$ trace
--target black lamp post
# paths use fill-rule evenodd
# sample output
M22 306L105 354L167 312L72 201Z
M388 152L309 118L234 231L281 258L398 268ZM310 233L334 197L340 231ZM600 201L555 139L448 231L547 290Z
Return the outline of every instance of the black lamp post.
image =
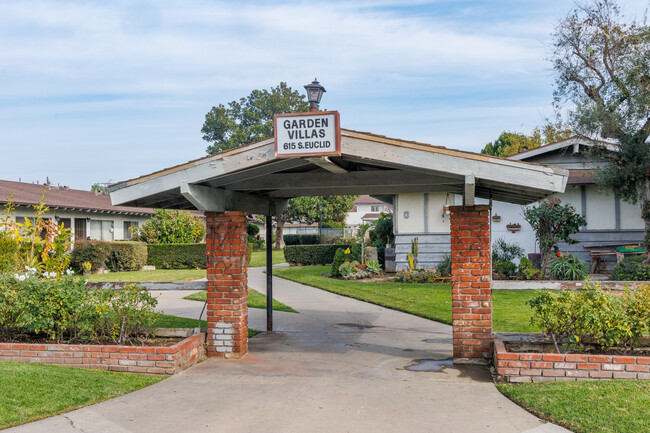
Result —
M319 108L319 104L321 99L324 92L326 92L325 88L315 79L312 83L304 86L307 92L307 96L310 106L310 112L317 112Z

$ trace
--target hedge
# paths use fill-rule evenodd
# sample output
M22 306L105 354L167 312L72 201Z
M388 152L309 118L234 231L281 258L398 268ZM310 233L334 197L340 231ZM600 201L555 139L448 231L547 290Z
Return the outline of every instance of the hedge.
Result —
M322 245L293 245L285 246L284 252L285 260L292 265L326 265L332 263L338 248L344 249L351 248L354 261L358 259L360 252L360 245L320 244Z
M139 271L147 262L148 253L146 244L142 242L124 241L119 242L108 242L112 251L106 264L107 268L113 272L126 271Z
M91 268L94 272L102 268L106 268L112 271L131 271L140 270L147 262L147 248L146 244L141 242L121 241L115 241L111 242L103 241L77 241L74 246L71 257L71 266L76 270L81 272L83 268L83 263L87 262L91 263Z
M147 244L148 254L148 264L154 266L158 269L193 269L197 268L206 269L206 243L199 243L197 244ZM253 250L253 245L248 243L247 250L247 263L250 263Z
M147 264L154 266L158 269L194 269L198 268L202 269L206 268L206 243L191 243L189 244L147 244L148 254L148 259Z
M289 234L283 236L284 241L285 245L289 246L294 245L312 245L321 244L321 236L316 234Z

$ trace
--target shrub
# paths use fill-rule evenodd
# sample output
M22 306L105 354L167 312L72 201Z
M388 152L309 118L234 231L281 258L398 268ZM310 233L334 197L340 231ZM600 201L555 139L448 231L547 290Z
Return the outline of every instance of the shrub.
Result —
M447 253L443 258L441 262L439 262L436 269L438 273L441 277L450 277L451 275L451 256Z
M627 290L622 297L602 289L599 284L589 281L581 291L544 291L527 302L533 309L532 322L538 324L546 335L551 336L557 352L566 352L573 349L582 349L585 344L593 344L605 351L629 352L639 346L641 337L650 330L650 285L645 285L634 291Z
M351 238L344 237L340 237L338 238L334 238L332 243L337 244L351 245L356 243L356 238L351 237Z
M260 227L256 224L248 222L247 225L247 235L250 236L254 236L258 235L260 231Z
M509 243L504 238L500 238L495 241L493 245L492 258L493 262L501 261L504 262L509 262L523 255L525 250L515 242Z
M515 276L517 271L517 265L509 261L498 261L493 263L493 272L497 273L506 278L511 278Z
M541 270L537 269L534 265L532 261L524 257L521 257L518 267L518 271L520 279L529 280L537 280L541 278Z
M154 309L158 301L150 295L147 290L134 284L130 284L119 290L99 290L94 293L96 299L94 303L95 313L98 319L94 330L100 340L111 340L116 344L122 344L133 343L133 339L139 342L151 336L146 327L152 320L155 314Z
M650 264L643 263L646 257L645 255L631 256L625 258L615 266L612 276L612 280L625 281L646 281L650 280Z
M189 211L179 210L166 210L160 209L155 212L154 216L147 221L142 226L135 228L133 239L151 244L173 244L196 243L201 241L205 236L205 227L201 219L191 215Z
M339 269L341 265L345 262L345 250L342 248L338 248L336 251L332 261L331 270L331 275L335 277L340 277L341 275Z
M291 245L285 246L284 252L285 260L292 265L325 265L333 263L334 257L338 249L342 248L344 249L350 246L339 245L323 244L321 245ZM356 259L360 256L358 251L354 254L353 248L351 248L351 258Z
M5 231L0 225L0 273L10 273L15 271L18 265L18 250L19 246L17 242L9 231Z
M321 239L320 235L306 234L300 235L297 234L293 235L284 235L283 238L286 245L312 245L321 244Z
M100 241L77 241L71 255L71 265L76 271L81 273L83 270L83 263L88 261L91 265L91 270L94 271L105 268L108 261L112 253L112 248L108 242Z
M152 265L159 269L195 269L197 268L206 269L206 243L196 243L194 244L147 244L148 253L147 264Z
M109 242L111 253L106 263L107 268L113 272L126 271L136 271L141 269L147 262L147 246L144 242L123 241L118 242Z
M550 264L550 271L552 278L559 280L582 280L588 276L587 265L577 257L568 254L566 255L560 255Z
M369 273L376 275L381 274L382 270L382 268L378 261L368 261L366 264L367 268L366 268Z
M372 222L373 228L370 232L370 242L375 246L379 247L389 245L394 245L395 237L393 229L393 213L381 213L380 217L376 220Z
M247 263L246 261L247 266L249 265L251 260L253 251L254 249L254 245L250 244L248 244L247 247Z
M398 273L396 279L398 281L404 283L440 283L440 275L435 271L422 269L418 269L412 272L404 273Z
M84 279L68 276L52 279L42 279L30 277L20 281L12 276L0 275L0 326L3 337L9 341L27 334L34 334L53 341L61 342L82 341L87 340L123 344L149 337L151 333L143 328L150 320L157 301L143 288L131 285L122 290L86 290Z

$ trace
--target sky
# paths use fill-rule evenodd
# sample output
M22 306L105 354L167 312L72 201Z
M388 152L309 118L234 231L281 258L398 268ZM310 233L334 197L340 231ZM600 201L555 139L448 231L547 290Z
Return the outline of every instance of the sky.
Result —
M20 1L0 0L0 179L28 182L45 181L86 190L94 183L116 183L204 156L209 143L202 140L201 128L210 107L244 97L254 89L268 89L282 82L304 93L303 86L317 78L326 89L320 108L339 111L343 128L477 152L504 131L530 132L554 112L551 108L554 78L550 62L553 26L573 7L568 0L422 1L415 0L269 1ZM629 16L642 19L648 0L627 0L621 3Z

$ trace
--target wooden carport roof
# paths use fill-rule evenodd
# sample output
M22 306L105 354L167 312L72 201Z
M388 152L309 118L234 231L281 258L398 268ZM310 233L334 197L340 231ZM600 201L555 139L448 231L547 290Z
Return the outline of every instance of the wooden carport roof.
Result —
M388 196L399 193L444 192L464 194L466 204L471 205L476 197L520 204L527 204L564 191L568 176L567 170L530 163L520 162L420 143L389 138L373 134L342 129L341 134L341 157L276 157L272 138L209 156L108 187L114 205L211 211L240 210L263 214L282 213L288 199L296 196L358 194L371 194L377 196Z

